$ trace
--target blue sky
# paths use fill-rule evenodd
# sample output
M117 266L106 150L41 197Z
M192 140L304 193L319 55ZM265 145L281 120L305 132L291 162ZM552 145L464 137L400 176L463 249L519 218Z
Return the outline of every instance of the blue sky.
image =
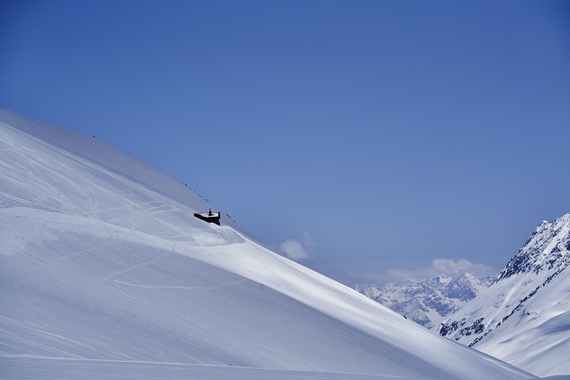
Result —
M0 6L0 107L96 137L157 167L193 188L266 244L291 255L305 265L346 282L369 282L466 269L483 273L501 269L543 219L552 220L570 211L570 5L560 1L26 1L4 1Z

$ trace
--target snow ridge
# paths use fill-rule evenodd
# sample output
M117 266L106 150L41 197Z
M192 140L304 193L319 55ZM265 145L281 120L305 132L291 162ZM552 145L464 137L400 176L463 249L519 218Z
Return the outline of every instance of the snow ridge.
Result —
M570 347L570 330L563 327L564 314L570 317L570 279L568 267L570 263L570 212L551 222L543 221L535 230L527 241L501 272L496 283L492 285L486 293L475 299L442 323L436 331L440 335L498 357L538 375L570 374L570 366L567 362L567 355L562 355L560 349L551 348L566 341L565 348ZM554 318L562 324L559 329L544 336L538 336L543 327L553 323Z
M509 262L500 274L498 280L505 279L520 273L533 272L537 274L543 271L552 271L555 276L567 267L570 263L570 256L568 253L570 250L570 212L552 222L543 221L535 230L527 241L519 251Z

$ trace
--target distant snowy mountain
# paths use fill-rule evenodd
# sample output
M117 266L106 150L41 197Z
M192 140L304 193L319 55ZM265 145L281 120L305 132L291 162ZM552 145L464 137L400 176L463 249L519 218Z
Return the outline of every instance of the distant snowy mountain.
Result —
M442 323L437 330L438 334L499 358L539 376L570 375L570 268L570 213L552 222L542 222L524 245L501 272L497 281L482 295L478 297Z
M312 271L259 245L222 212L219 226L194 217L194 212L220 211L185 186L156 169L96 139L0 110L0 378L101 379L105 378L312 379L522 379L535 377L510 365L436 335L349 288Z
M418 281L410 280L394 283L389 283L383 287L379 288L373 284L369 285L354 285L356 290L377 302L429 329L438 325L445 317L457 311L470 300L485 291L493 280L489 278L480 280L468 273L454 279L443 274Z

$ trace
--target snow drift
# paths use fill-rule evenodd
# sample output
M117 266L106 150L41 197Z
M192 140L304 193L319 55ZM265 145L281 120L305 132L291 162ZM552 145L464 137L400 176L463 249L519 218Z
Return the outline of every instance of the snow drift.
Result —
M208 378L335 378L347 372L363 378L488 379L520 379L534 376L479 352L437 336L353 290L282 257L259 245L222 212L221 227L199 220L192 214L215 208L189 188L156 169L96 139L0 110L0 377L19 378L36 377L78 378L126 377L173 378L196 375Z

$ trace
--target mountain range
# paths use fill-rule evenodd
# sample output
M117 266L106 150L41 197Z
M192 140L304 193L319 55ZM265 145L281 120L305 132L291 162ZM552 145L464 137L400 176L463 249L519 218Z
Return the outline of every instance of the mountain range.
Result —
M429 329L440 324L445 317L457 311L469 301L485 291L496 278L490 277L479 279L468 273L463 274L455 279L443 274L418 281L410 279L394 283L389 283L382 287L378 287L374 284L362 285L354 285L356 290L377 302Z

